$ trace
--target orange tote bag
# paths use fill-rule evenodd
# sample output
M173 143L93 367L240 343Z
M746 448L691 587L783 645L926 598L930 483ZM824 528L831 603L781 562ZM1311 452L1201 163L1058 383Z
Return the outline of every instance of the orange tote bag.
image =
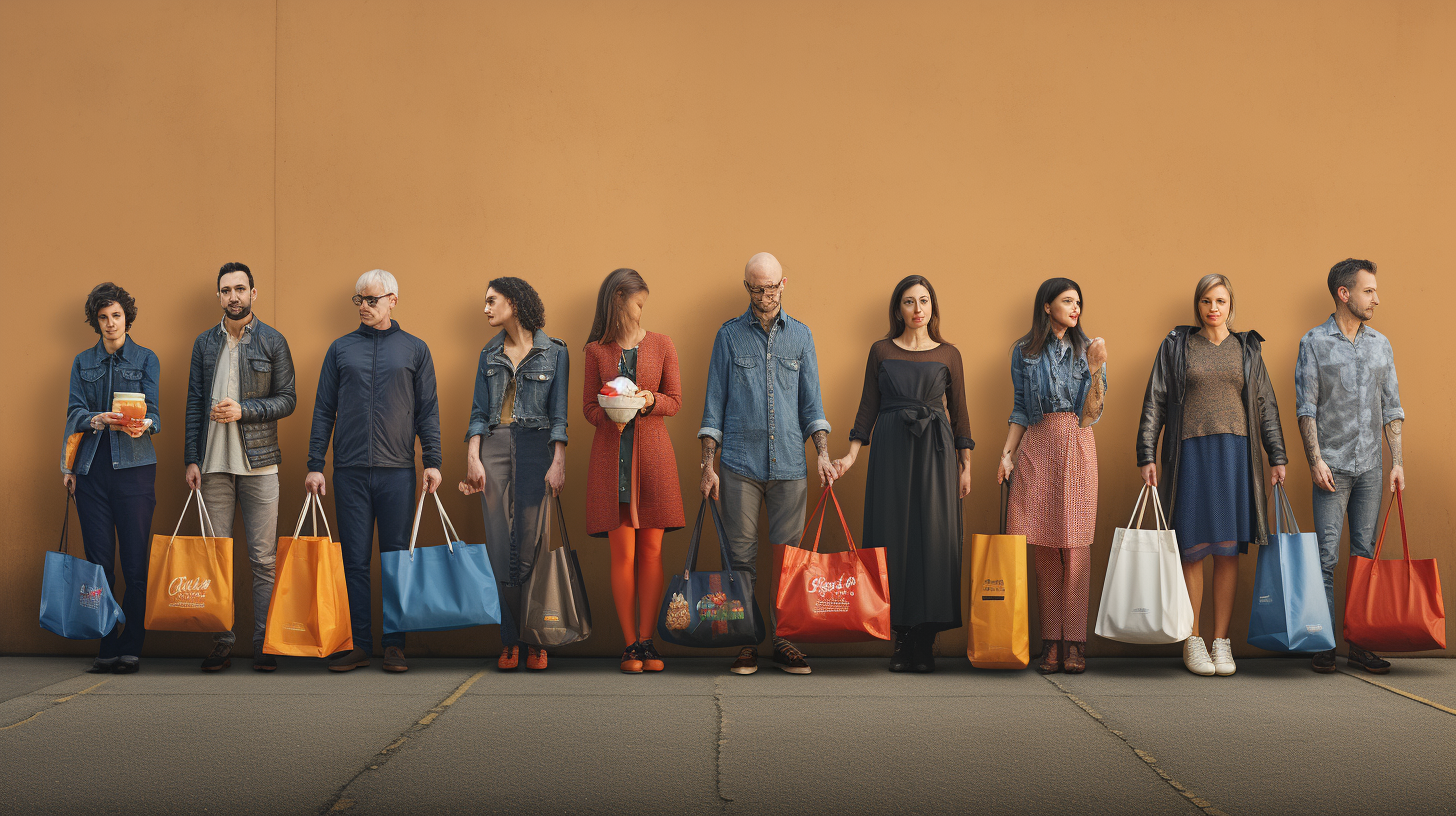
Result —
M1386 512L1372 558L1352 557L1349 564L1343 634L1346 642L1370 650L1386 652L1404 652L1444 649L1446 645L1445 616L1439 576L1435 559L1411 560L1407 540L1401 492L1397 490L1395 500ZM1380 555L1392 507L1399 507L1403 559L1382 561Z
M233 541L231 537L218 537L205 508L200 491L192 490L172 535L154 535L151 546L145 617L145 627L150 630L213 632L231 631L234 621L233 592ZM197 500L202 536L181 536L177 534L192 498Z
M777 621L776 635L794 641L820 643L886 640L892 637L887 564L884 548L857 548L831 486L825 488L814 512L809 514L804 532L797 547L780 545L781 567L776 603ZM843 552L819 553L819 546L826 507L825 498L832 499L849 547ZM804 539L817 513L819 521L812 547L804 547Z
M311 657L323 657L353 648L346 584L340 543L331 540L326 514L317 495L308 493L291 537L278 538L275 585L269 606L263 652L272 654ZM314 535L300 536L306 513L310 517ZM316 536L319 515L324 515L325 537Z
M985 669L1023 669L1029 664L1028 592L1026 544L1025 535L1006 535L1007 512L1009 501L1009 479L1002 487L1000 535L974 534L971 540L971 553L969 633L967 654L974 667Z

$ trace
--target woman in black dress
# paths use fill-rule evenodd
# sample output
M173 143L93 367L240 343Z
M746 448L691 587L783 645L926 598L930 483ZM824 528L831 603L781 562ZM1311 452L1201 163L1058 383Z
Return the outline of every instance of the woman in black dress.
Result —
M853 466L861 447L875 440L869 459L862 547L887 547L894 649L890 671L934 671L933 646L937 632L961 626L960 587L963 531L961 502L971 487L970 454L975 444L970 435L960 353L940 337L938 305L932 284L922 276L910 275L896 286L889 305L890 332L870 349L861 401L846 455L834 463L840 477Z

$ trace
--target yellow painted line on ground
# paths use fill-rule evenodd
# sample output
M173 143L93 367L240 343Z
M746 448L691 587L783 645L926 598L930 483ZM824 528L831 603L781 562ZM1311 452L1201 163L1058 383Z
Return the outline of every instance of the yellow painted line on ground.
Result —
M453 693L428 713L425 717L418 721L417 725L426 726L431 723L450 706L459 700L475 682L485 675L487 669L483 668L463 682Z
M1451 708L1422 697L1375 680L1346 670L1341 670L1341 673L1383 689L1390 692L1452 715L1456 715L1456 709Z
M56 699L52 701L52 707L66 702L90 692L109 681L110 677L87 688L75 693ZM33 721L46 711L51 710L48 708L37 712L29 717L20 721L6 726L0 727L0 731L9 730Z

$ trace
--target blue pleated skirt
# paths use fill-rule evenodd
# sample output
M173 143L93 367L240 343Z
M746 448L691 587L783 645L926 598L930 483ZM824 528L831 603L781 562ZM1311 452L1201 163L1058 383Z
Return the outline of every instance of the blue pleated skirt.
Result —
M1250 479L1249 445L1247 437L1233 434L1217 434L1183 440L1181 444L1176 501L1172 520L1183 562L1198 562L1210 555L1232 556L1248 552L1248 544L1253 538L1254 501Z

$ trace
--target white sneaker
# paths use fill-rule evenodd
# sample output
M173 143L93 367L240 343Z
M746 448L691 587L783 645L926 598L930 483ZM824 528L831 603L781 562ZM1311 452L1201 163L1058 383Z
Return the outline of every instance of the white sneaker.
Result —
M1211 676L1215 674L1215 667L1209 655L1205 642L1201 636L1195 635L1185 640L1183 659L1186 667L1192 672L1201 676Z
M1213 642L1212 655L1212 661L1215 673L1220 676L1228 676L1235 673L1236 667L1231 652L1231 640L1227 638L1215 638Z

